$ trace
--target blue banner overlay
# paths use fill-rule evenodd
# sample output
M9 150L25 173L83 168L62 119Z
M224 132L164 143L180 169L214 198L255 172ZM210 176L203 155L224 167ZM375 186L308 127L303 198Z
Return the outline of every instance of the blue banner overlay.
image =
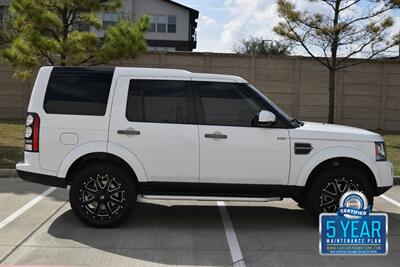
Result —
M379 213L371 213L367 216L363 216L356 219L349 219L334 213L320 214L320 255L387 255L388 251L388 239L387 241L388 223L387 214Z

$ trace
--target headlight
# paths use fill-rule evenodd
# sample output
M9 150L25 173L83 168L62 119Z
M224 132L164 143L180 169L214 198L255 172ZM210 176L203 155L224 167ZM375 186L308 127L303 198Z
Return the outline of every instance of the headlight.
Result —
M375 142L375 147L376 161L386 161L386 150L385 143L383 142Z

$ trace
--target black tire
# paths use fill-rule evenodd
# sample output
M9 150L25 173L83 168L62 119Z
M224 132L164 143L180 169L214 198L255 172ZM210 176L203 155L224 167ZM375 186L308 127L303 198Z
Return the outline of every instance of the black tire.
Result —
M303 209L306 208L305 201L305 199L303 195L298 195L300 196L293 196L292 199L297 203L299 207Z
M76 216L83 222L88 225L96 227L111 227L121 223L127 217L137 201L137 195L134 183L131 176L130 178L126 172L114 165L109 163L100 162L88 165L78 172L73 179L69 194L69 198L71 207Z
M336 212L338 207L341 196L346 192L352 190L357 190L362 192L367 197L368 205L373 206L373 188L367 177L361 172L355 169L344 167L336 167L322 171L315 179L308 189L306 201L307 208L314 219L318 219L319 213L332 213Z

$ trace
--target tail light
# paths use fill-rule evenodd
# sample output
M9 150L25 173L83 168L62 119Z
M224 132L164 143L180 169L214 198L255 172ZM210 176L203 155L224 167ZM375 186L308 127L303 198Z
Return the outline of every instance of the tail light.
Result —
M39 139L40 119L37 113L28 113L26 120L25 131L25 151L32 152L39 152Z

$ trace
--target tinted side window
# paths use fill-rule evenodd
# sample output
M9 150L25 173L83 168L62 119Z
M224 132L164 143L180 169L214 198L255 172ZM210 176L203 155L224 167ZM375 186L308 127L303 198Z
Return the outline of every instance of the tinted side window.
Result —
M66 68L54 68L50 76L45 96L44 105L44 109L47 113L54 114L87 115L101 116L105 115L114 69L98 69L96 70L88 68Z
M205 124L212 125L243 126L253 126L253 125L256 114L263 109L263 106L254 99L251 91L247 90L239 84L233 83L211 82L200 82L198 89L204 116Z
M189 105L190 91L190 84L185 81L155 80L131 80L129 88L126 116L129 121L164 123L180 123L185 124L194 122L191 110L192 105Z

